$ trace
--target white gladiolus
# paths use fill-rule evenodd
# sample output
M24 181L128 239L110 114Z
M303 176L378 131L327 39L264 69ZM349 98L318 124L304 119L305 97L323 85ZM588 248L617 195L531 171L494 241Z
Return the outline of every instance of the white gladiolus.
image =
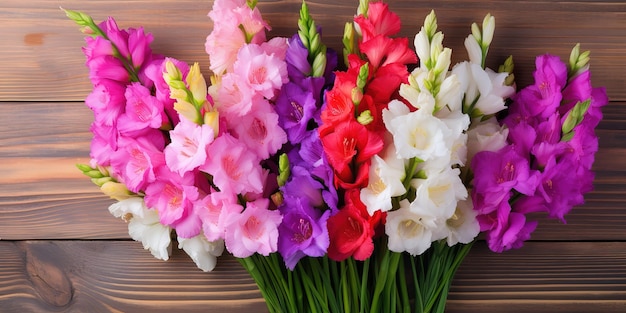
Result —
M481 66L482 62L482 49L478 43L473 35L469 35L464 41L464 45L467 51L469 60L472 63Z
M501 126L495 117L491 118L478 124L477 124L468 131L467 148L468 160L472 159L474 155L480 151L497 151L506 145L509 129L505 126Z
M430 159L449 155L452 143L450 136L450 129L439 119L434 117L426 110L419 110L404 115L393 118L389 123L385 122L387 129L392 133L397 150L397 154L400 158L409 159L416 157L424 161L430 160Z
M456 110L449 113L444 117L437 114L435 115L440 118L443 123L450 129L452 136L454 136L453 140L457 138L465 131L467 130L470 124L470 119L467 114L463 114L460 110Z
M461 90L465 93L465 97L463 106L468 110L476 110L485 115L494 114L506 108L503 97L508 97L515 91L512 87L503 85L505 77L509 74L503 73L496 74L489 69L485 70L479 65L465 61L454 66L452 72L457 75L461 84Z
M369 174L369 182L367 187L362 189L360 195L361 201L365 204L370 215L374 215L375 211L379 210L385 212L392 209L392 197L399 196L407 192L402 183L405 176L404 162L396 158L394 153L387 159L391 162L388 163L376 154L372 159Z
M452 246L458 243L465 244L469 243L477 237L480 231L480 226L476 218L477 213L473 208L471 197L469 197L465 200L459 201L456 209L453 215L445 221L443 227L439 228L433 236L433 240L436 240L446 238L448 246Z
M432 230L436 227L435 218L432 213L421 208L415 207L405 199L400 202L400 209L388 212L385 227L385 231L389 238L388 243L388 247L391 251L398 252L407 252L414 256L421 254L431 246L432 238Z
M430 57L430 41L429 43L428 35L425 30L423 26L420 31L416 35L414 40L414 44L416 51L416 53L419 59L424 61L429 59Z
M416 190L416 197L414 201L416 206L431 212L437 212L436 217L440 219L445 220L449 218L453 215L459 200L466 199L468 195L467 190L463 184L459 176L460 172L458 168L453 169L448 167L437 173L432 173L425 179L415 179L410 183Z
M116 217L121 218L128 222L129 235L135 240L142 242L144 249L148 249L156 259L168 260L171 251L170 238L171 228L160 224L158 213L154 210L148 209L145 204L142 197L134 197L112 204L109 208L110 213Z
M449 112L460 111L462 106L462 95L461 84L458 79L456 75L452 74L445 78L440 87L440 90L436 97L436 105L439 110L437 116L442 117Z
M442 32L436 32L430 42L430 58L434 60L434 61L438 59L439 55L444 51L443 42L444 36Z
M504 83L509 74L505 72L501 73L493 71L489 68L485 69L489 77L489 79L492 83L492 87L491 94L495 95L502 98L509 98L515 94L515 89L513 86L509 86Z
M436 64L434 68L435 73L447 73L449 67L451 63L451 58L452 50L449 48L445 48L435 57L437 57Z
M184 238L178 237L178 241L179 243L178 248L184 250L191 258L200 269L206 272L211 271L214 269L217 263L217 257L223 253L224 249L224 241L221 239L210 243L202 233L192 238Z

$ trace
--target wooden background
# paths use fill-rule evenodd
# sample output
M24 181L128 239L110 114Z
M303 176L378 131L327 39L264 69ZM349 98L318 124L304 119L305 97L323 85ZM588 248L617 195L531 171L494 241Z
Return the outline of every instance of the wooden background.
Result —
M155 35L153 50L190 62L200 61L206 74L208 59L204 52L204 41L212 26L206 15L211 6L211 1L189 0L104 0L96 1L2 0L0 9L0 210L0 312L213 312L265 312L264 304L252 280L232 257L221 257L215 271L207 274L199 271L184 253L176 250L168 263L156 260L136 242L128 239L126 225L109 214L107 208L111 202L74 167L75 163L86 162L89 151L91 112L81 103L90 90L81 49L83 36L72 22L66 19L59 6L89 13L98 21L109 15L115 16L121 27L143 26ZM474 248L456 277L448 302L448 312L626 312L626 131L626 5L623 1L461 0L417 1L387 1L403 22L402 35L412 39L430 9L435 9L445 38L444 44L453 48L454 61L466 58L462 43L472 21L479 21L489 12L496 16L497 26L488 65L494 67L510 54L515 56L518 84L523 85L530 83L534 56L548 52L566 58L575 42L592 51L592 67L594 86L606 86L611 102L604 110L605 118L599 127L600 149L596 158L595 190L587 196L587 203L573 210L566 225L539 216L540 224L531 241L523 249L501 254L490 253L481 241ZM355 13L357 1L308 0L310 11L324 30L324 40L330 47L339 48L343 25ZM288 36L295 32L299 0L275 0L259 2L263 15L273 27L272 36Z

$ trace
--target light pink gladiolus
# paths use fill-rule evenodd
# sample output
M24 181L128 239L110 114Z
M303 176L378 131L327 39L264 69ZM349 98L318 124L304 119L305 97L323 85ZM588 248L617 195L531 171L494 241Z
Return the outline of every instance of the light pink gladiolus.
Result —
M236 215L232 215L227 223L227 230L225 236L225 243L227 248L235 257L244 258L256 253L266 256L277 251L278 235L278 227L282 220L280 212L276 210L268 210L269 199L260 199L249 203L243 213Z

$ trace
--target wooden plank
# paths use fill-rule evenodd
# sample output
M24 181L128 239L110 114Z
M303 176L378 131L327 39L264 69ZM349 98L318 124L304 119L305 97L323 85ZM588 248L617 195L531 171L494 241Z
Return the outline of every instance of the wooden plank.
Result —
M447 312L600 312L624 312L626 308L626 251L624 242L609 243L589 242L564 242L538 243L528 243L521 249L499 254L490 253L485 245L479 244L474 247L456 275L449 299Z
M90 91L84 60L80 50L83 40L75 25L64 17L57 6L84 11L99 21L109 15L114 16L122 27L144 27L155 35L154 51L189 62L198 61L208 75L208 59L204 51L204 41L211 28L211 23L206 14L211 9L211 2L190 0L130 1L114 0L94 1L67 0L59 2L40 0L25 1L17 0L4 0L0 12L0 23L4 26L0 46L0 101L59 101L82 100ZM544 0L520 1L497 0L483 1L477 0L463 1L462 6L456 0L422 1L396 1L387 1L403 22L402 35L412 39L430 9L437 10L440 28L446 35L445 44L453 48L454 62L464 58L463 38L468 35L471 22L480 22L485 14L491 12L497 19L497 30L490 53L489 65L494 67L510 55L515 56L517 82L522 86L530 82L535 55L548 52L566 58L575 43L581 43L583 48L591 50L595 86L606 86L612 100L619 101L626 100L624 73L626 69L626 3L619 1L577 1L559 2ZM324 40L331 48L340 49L344 22L350 20L356 10L357 1L307 0L312 16L324 30ZM290 36L295 33L300 0L259 1L259 7L273 28L271 36Z
M21 311L37 312L54 311L83 312L137 312L144 309L150 312L177 312L219 310L238 312L260 312L266 307L253 280L233 258L222 258L217 270L209 274L200 271L182 251L177 250L167 262L155 259L136 242L112 241L67 241L11 242L2 241L0 245L0 285L0 307L7 312Z
M236 260L229 256L220 257L216 270L208 274L198 270L185 254L177 250L168 262L156 260L137 243L118 241L43 241L10 242L2 241L0 246L0 305L3 310L12 311L131 312L142 310L153 312L203 312L217 310L224 312L266 312L264 304L255 284ZM449 298L447 312L564 312L623 312L626 307L626 243L553 243L528 242L523 249L500 254L490 253L482 242L478 242L456 275Z

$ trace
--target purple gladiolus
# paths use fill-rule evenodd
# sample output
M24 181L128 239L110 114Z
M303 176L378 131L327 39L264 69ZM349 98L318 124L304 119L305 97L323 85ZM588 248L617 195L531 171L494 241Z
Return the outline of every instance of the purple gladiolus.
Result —
M283 257L286 267L293 270L300 259L306 256L319 257L325 254L329 244L329 237L326 225L327 220L330 215L330 211L326 211L322 212L312 207L307 201L300 198L286 198L280 209L283 216L282 222L278 228L279 232L278 250Z
M301 81L311 73L311 66L308 60L308 56L309 52L304 46L298 34L295 34L289 41L289 46L286 55L285 60L287 64L288 75L292 81Z
M291 82L283 86L282 90L276 102L276 110L279 115L279 122L281 127L286 131L289 141L294 144L300 143L304 139L307 132L308 124L312 117L316 109L316 103L312 93L303 89L296 84Z
M480 212L482 207L488 208L497 206L503 201L508 192L515 190L526 195L532 195L535 191L538 182L537 177L538 173L530 169L529 160L521 156L515 150L513 146L507 146L498 152L484 151L480 152L473 157L472 164L475 173L474 182L474 190L475 208ZM480 172L475 170L480 168Z

